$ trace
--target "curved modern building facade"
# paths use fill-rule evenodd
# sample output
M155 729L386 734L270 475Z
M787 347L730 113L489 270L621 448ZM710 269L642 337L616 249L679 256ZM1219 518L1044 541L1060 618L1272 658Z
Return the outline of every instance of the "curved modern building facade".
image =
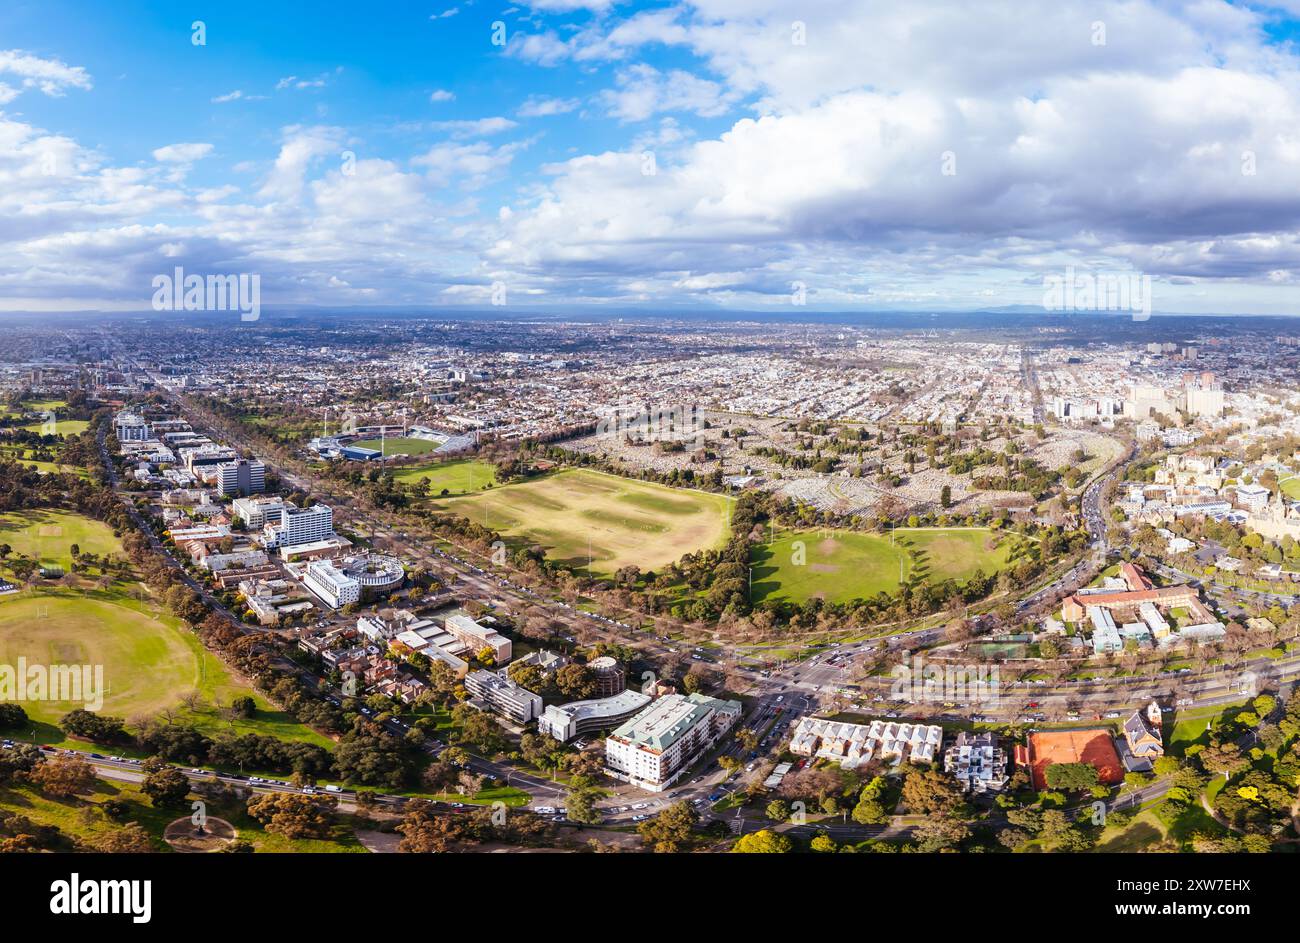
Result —
M562 743L581 735L619 726L641 711L652 700L649 696L633 690L625 690L613 696L548 706L538 719L539 731L552 737Z

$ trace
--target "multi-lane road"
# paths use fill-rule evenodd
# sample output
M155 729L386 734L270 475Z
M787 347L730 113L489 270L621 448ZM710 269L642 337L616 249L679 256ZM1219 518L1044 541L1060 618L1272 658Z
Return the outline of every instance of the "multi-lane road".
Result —
M886 715L925 716L956 720L974 716L997 722L1036 722L1050 715L1084 719L1113 716L1154 699L1176 700L1181 708L1231 703L1267 683L1284 683L1300 678L1300 656L1257 659L1208 673L1170 672L1143 677L1023 682L998 680L989 698L932 705L896 700L892 677L852 678L856 659L905 640L912 646L927 647L942 641L942 628L925 628L829 648L814 656L772 670L731 653L725 667L748 688L748 712L741 724L764 731L775 721L783 725L832 701L853 701L861 709ZM715 656L703 648L691 652L663 634L633 630L645 617L631 612L619 618L583 612L514 581L508 568L476 563L472 552L442 548L395 514L364 507L328 480L267 463L288 485L330 502L342 524L382 541L387 549L425 567L464 595L475 595L515 613L542 613L574 638L580 629L637 648L651 661L682 653L714 664ZM1090 554L1050 582L1018 600L1017 611L1022 613L1064 588L1079 584L1104 562L1108 552L1106 491L1137 452L1132 447L1085 487L1081 500L1082 520L1091 537ZM630 799L625 786L603 804L609 821L637 819L679 799L688 799L704 810L721 790L758 775L756 770L729 777L711 754L675 788L648 798ZM564 789L548 781L476 756L471 767L531 793L536 806L560 805ZM249 448L238 427L172 393L173 400L196 425L220 431L230 445ZM212 599L186 575L187 584ZM730 739L723 752L740 749ZM754 762L745 756L741 768ZM771 736L779 744L779 730Z

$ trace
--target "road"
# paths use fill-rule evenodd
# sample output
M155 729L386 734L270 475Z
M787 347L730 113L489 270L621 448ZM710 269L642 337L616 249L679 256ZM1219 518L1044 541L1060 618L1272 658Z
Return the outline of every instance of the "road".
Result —
M650 660L680 654L716 664L709 651L679 652L661 632L649 637L633 628L632 622L578 610L516 582L504 568L494 573L473 561L464 550L444 549L396 515L359 505L330 481L268 463L268 469L288 485L314 495L334 507L340 522L384 543L385 549L424 566L463 595L474 595L514 612L539 612L558 623L572 642L580 630L639 649ZM1240 700L1243 693L1240 675L1248 671L1253 686L1300 678L1300 655L1276 660L1262 659L1196 676L1174 672L1144 677L1000 683L996 701L954 704L955 712L932 719L962 719L963 713L998 722L1036 722L1055 712L1090 719L1127 711L1176 690L1184 707L1215 705ZM848 697L862 708L891 716L916 714L916 704L891 699L892 678L868 678L850 682L855 659L905 640L925 648L943 640L943 628L928 628L837 646L811 658L794 661L775 670L752 664L733 650L722 662L739 682L748 686L749 710L741 724L762 730L778 715L784 722L818 710L826 700ZM1107 489L1137 452L1134 445L1085 488L1081 498L1081 516L1090 536L1091 555L1019 601L1018 612L1024 612L1065 587L1082 583L1110 551L1104 498ZM729 779L714 754L688 773L686 781L663 793L632 800L626 786L601 805L610 823L638 819L682 798L705 810L726 779L729 789L751 777L748 773ZM534 805L562 805L563 787L510 767L475 756L470 768L530 792ZM230 446L251 447L237 428L169 390L174 401L196 426L221 432ZM740 746L730 739L720 751L735 756ZM186 584L212 599L185 574Z

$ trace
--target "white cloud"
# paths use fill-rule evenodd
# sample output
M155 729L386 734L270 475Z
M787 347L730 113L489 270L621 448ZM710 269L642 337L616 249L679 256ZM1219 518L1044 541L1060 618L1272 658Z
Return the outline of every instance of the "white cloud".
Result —
M327 83L328 73L324 73L312 79L301 79L295 75L286 76L278 80L274 88L278 91L289 89L303 89L324 87Z
M664 73L647 64L637 64L620 70L616 78L617 88L603 91L600 97L612 115L624 121L641 121L661 112L678 111L689 112L705 117L714 117L726 113L733 105L738 96L718 83L699 78L680 69Z
M510 166L515 156L529 145L527 141L495 146L483 141L469 143L446 143L435 145L424 154L413 159L412 165L424 168L429 179L437 185L446 186L456 182L464 189L476 189L484 185L490 177L503 171Z
M517 126L516 121L500 116L494 116L485 118L469 120L455 120L431 122L429 127L436 131L448 132L457 137L472 137L493 135L509 130Z
M519 108L517 113L519 117L526 118L550 116L572 112L581 106L581 101L576 98L542 97L530 96Z
M258 194L264 198L276 201L295 201L300 194L309 168L327 154L341 154L341 147L344 136L343 129L323 126L309 127L293 126L285 129L279 155Z
M210 154L213 149L213 145L209 143L179 143L155 149L152 153L155 160L166 163L192 163Z
M454 101L456 97L454 93L449 90L443 89L437 89L430 94L429 99L431 103L437 103Z
M34 88L51 97L60 97L70 88L89 90L93 87L91 78L84 68L70 66L58 59L44 59L21 50L0 51L0 73L20 77L22 88Z
M507 55L562 70L546 77L575 97L531 95L518 109L517 120L582 109L591 76L613 74L612 85L593 99L628 130L591 122L592 137L545 140L567 159L532 175L521 156L533 141L501 142L517 121L503 116L416 124L403 130L441 132L447 139L417 153L371 153L343 167L358 131L337 127L286 127L271 147L253 141L235 169L261 175L242 187L186 182L184 169L212 152L209 145L180 142L156 149L154 162L119 168L75 141L0 114L0 298L137 298L146 305L148 274L173 260L262 273L284 298L475 299L498 276L524 296L759 304L788 296L790 280L805 280L819 304L957 303L999 296L1000 286L1034 284L1033 272L1081 260L1112 271L1134 265L1172 288L1292 294L1300 276L1300 72L1290 48L1264 45L1261 15L1248 7L1206 0L1183 6L1149 0L869 6L819 0L699 0L620 18L610 4L589 4L598 14L511 37ZM0 53L0 105L31 89L49 94L90 86L90 77L55 60ZM727 131L709 138L692 117L726 118ZM481 188L504 180L513 186L488 206ZM1108 26L1105 46L1089 42L1096 19ZM794 21L806 24L806 45L791 41ZM956 175L941 172L944 152L954 155ZM213 102L257 98L236 89ZM325 80L288 76L283 88ZM582 153L588 140L602 141L599 153ZM563 0L531 10L579 7ZM401 147L378 137L365 148ZM559 85L570 67L579 83ZM1248 151L1256 172L1241 173ZM442 89L429 102L455 100Z

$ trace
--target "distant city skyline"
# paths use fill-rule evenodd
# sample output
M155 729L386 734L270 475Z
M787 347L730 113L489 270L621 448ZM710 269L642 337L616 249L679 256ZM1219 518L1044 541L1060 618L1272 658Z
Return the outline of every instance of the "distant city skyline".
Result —
M1089 278L1148 276L1153 313L1300 314L1295 291L1300 262L1300 80L1295 3L1019 3L898 5L770 0L664 3L552 0L513 5L460 0L395 8L324 4L284 8L238 1L186 12L138 0L106 5L19 1L0 10L0 311L148 311L155 277L174 271L257 276L267 312L294 306L520 309L526 306L769 312L974 310L1043 304L1046 283L1074 270Z

